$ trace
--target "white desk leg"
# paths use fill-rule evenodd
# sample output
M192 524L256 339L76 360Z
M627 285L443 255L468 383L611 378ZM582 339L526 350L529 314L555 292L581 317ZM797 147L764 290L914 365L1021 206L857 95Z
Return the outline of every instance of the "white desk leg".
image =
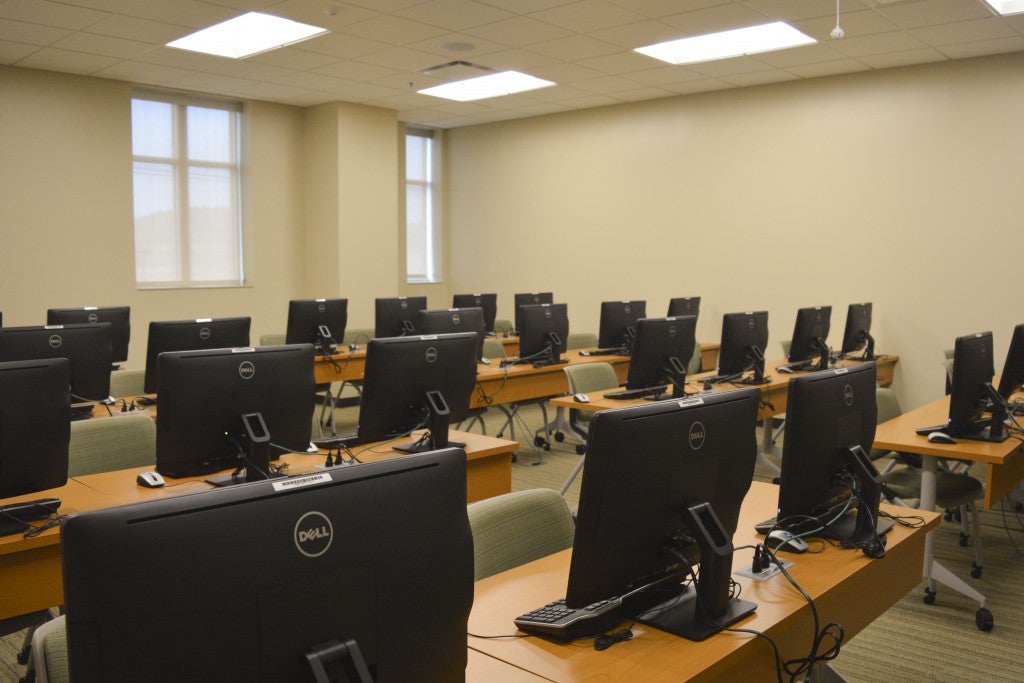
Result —
M986 610L986 599L982 594L946 568L934 560L933 537L933 531L929 531L926 536L925 545L923 575L927 583L926 602L933 602L934 587L936 581L978 602L981 609ZM934 510L937 482L937 458L922 455L920 509Z

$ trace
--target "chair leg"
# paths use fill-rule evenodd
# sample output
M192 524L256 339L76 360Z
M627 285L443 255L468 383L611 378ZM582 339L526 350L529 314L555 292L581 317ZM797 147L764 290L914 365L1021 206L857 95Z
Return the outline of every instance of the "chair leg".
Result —
M974 537L973 545L975 558L972 568L971 575L974 578L980 578L983 570L982 539L980 531L980 523L977 505L973 504L966 506L971 517L972 529Z

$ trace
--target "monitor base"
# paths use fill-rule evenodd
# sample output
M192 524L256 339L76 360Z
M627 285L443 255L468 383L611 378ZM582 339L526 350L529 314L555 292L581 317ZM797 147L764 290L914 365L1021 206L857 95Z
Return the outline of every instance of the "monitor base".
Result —
M726 627L753 613L757 606L754 602L734 598L729 600L722 615L711 620L697 613L696 591L688 591L681 595L638 615L637 621L692 641L702 641Z
M204 481L216 487L223 487L246 483L250 482L243 473L236 474L230 473L229 474L214 476L205 478ZM285 478L286 474L272 473L267 477L261 477L252 481L264 481L271 479Z

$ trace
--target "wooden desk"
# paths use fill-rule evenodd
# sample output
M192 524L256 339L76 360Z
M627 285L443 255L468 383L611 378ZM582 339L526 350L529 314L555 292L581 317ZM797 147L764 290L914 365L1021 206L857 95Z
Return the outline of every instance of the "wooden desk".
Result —
M539 638L484 639L469 637L469 647L553 681L678 681L684 680L775 681L774 663L770 648L758 637L740 634L718 634L702 642L691 642L638 623L632 627L634 638L598 653L590 644L558 644ZM923 553L925 530L896 527L889 533L885 559L873 561L856 550L842 550L829 546L821 554L787 555L794 563L790 574L814 600L823 623L834 621L843 625L848 640L916 586L919 581L918 569ZM515 634L514 617L564 595L571 551L567 550L477 582L468 631L481 635ZM804 655L809 650L812 625L809 606L781 575L761 583L738 577L743 597L759 604L756 612L734 626L765 631L779 646L784 660ZM758 541L752 525L772 515L777 506L777 487L755 481L744 503L734 543L737 547ZM735 553L734 567L749 566L752 556L750 549ZM923 513L929 528L939 523L937 513Z
M513 365L502 368L497 363L487 366L478 366L477 385L470 404L471 408L483 407L495 403L512 403L568 393L568 383L563 369L566 364L544 366L536 368L529 365ZM628 369L629 357L621 355L581 356L578 350L572 350L561 355L570 364L578 364L594 362L607 362L612 364L620 381L624 382Z
M720 346L720 342L698 342L701 356L701 367L712 371L717 365L718 354ZM506 357L513 357L518 356L519 350L519 340L517 336L499 337L500 341L502 342Z
M315 356L314 367L314 378L316 384L327 384L332 382L361 380L364 376L366 351L365 347L357 351L337 353L329 357L325 357L319 354Z
M874 447L922 455L920 509L934 511L937 483L937 463L939 458L966 460L985 463L986 473L984 504L986 508L991 508L1009 492L1024 475L1024 455L1021 450L1021 442L1012 437L1000 443L966 440L959 440L954 444L941 444L929 442L925 436L916 434L916 428L947 423L950 397L945 396L879 425L876 431ZM938 581L978 602L980 606L978 617L980 627L983 610L987 612L985 598L980 592L934 560L932 536L929 532L926 542L923 572L929 593L935 590L934 582Z
M63 604L59 529L54 528L30 539L19 534L0 536L0 619ZM166 487L150 489L136 485L136 474L153 467L141 467L82 476L71 480L64 487L4 500L5 503L48 497L61 498L60 514L68 514L209 490L202 477L167 479ZM510 492L511 488L511 456L518 445L515 441L453 431L451 437L467 444L467 502ZM324 461L324 454L286 454L279 462L289 463L288 474L301 474L316 470ZM366 462L404 456L384 444L354 449L361 461Z

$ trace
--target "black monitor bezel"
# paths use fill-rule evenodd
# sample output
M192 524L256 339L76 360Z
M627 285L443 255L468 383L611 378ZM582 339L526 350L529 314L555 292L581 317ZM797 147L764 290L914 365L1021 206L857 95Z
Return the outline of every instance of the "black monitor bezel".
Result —
M789 362L797 362L810 360L818 357L828 352L827 341L830 329L831 306L801 307L797 312L788 357ZM826 342L826 348L819 348L818 340Z
M110 323L94 323L0 328L0 361L31 360L41 358L68 358L71 366L71 403L82 403L108 400L110 395L111 352Z
M454 294L452 308L463 308L478 307L482 309L483 313L485 332L489 334L494 333L494 329L497 312L497 293L475 293L473 294Z
M519 329L519 358L523 360L541 360L549 346L548 335L552 333L557 334L560 342L554 350L555 355L564 353L567 349L569 327L567 309L567 304L562 303L524 305L519 307L521 329Z
M374 337L381 338L417 334L415 327L416 313L427 308L427 296L412 296L410 297L379 297L375 299L375 328Z
M477 334L477 352L476 356L478 360L483 359L483 344L485 336L484 310L480 307L464 307L445 309L424 309L417 312L416 327L422 335L431 335L464 332L472 332Z
M68 324L80 324L106 322L111 324L112 363L126 362L128 358L130 339L130 306L105 306L103 307L53 308L47 310L47 325Z
M600 310L598 344L599 348L629 348L632 343L632 337L636 332L637 320L646 317L646 300L623 300L621 301L602 301Z
M694 297L676 297L670 299L668 308L666 314L669 317L675 317L692 316L699 319L699 311L701 300L699 295Z
M695 330L697 317L693 316L674 316L658 318L644 318L637 321L637 333L627 374L626 385L627 389L637 389L671 383L670 363L669 358L676 357L683 367L687 367L696 348Z
M289 301L285 340L285 344L295 344L312 343L320 353L329 353L331 344L338 345L342 342L347 324L347 317L348 298L293 299ZM329 339L323 339L322 327L331 334Z
M148 328L147 349L144 382L144 392L148 394L157 393L159 380L158 357L160 353L172 351L205 350L225 348L241 348L250 346L251 317L205 318L179 320L151 321Z
M521 327L521 317L520 308L524 305L530 305L549 304L554 303L553 293L549 291L547 292L526 292L516 293L513 295L514 327L517 335Z
M717 374L722 375L738 375L751 369L752 362L747 351L748 347L757 346L763 357L768 341L768 311L760 311L727 313L723 315L722 331L719 352Z

